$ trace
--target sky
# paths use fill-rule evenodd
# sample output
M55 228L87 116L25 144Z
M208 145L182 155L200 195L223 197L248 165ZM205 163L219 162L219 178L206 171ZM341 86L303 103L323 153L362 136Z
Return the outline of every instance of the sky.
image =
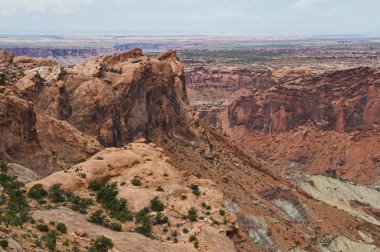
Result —
M62 34L147 35L214 35L218 34L231 35L316 35L371 34L380 35L380 0L0 0L0 34Z

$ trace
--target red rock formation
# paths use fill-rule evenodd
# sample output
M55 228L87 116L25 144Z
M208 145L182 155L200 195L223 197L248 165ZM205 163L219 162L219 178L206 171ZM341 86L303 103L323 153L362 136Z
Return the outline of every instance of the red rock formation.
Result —
M0 93L0 134L1 138L0 153L0 160L5 160L11 162L17 162L20 160L25 160L29 161L32 159L30 155L39 149L38 135L35 127L36 121L36 116L33 110L33 105L32 103L18 97L5 95Z
M246 88L258 90L266 90L275 83L271 79L271 72L267 70L258 70L250 71L246 70L228 71L213 71L202 68L200 68L193 71L186 73L186 79L187 87L195 89L205 88L209 87L213 87L221 89L227 89L231 91L235 91L241 88Z
M99 141L106 146L118 146L126 143L134 138L143 137L152 139L155 130L159 130L168 134L186 127L186 122L179 120L183 111L179 103L186 102L186 97L181 93L177 93L178 89L184 90L184 84L181 80L183 69L172 68L172 62L167 59L163 62L156 58L141 56L141 50L134 51L113 56L106 56L87 62L72 69L67 68L62 78L54 80L42 90L38 96L32 99L36 107L36 113L50 115L65 120L81 131L98 137ZM173 59L174 63L178 59Z
M380 69L362 68L348 70L338 71L306 77L278 85L255 95L245 95L238 98L224 109L209 111L200 111L199 115L205 121L215 126L223 128L230 136L247 146L258 155L268 160L272 160L286 167L302 167L303 171L314 173L328 171L333 171L347 179L363 183L371 183L376 181L380 175L376 164L370 160L379 143L380 117ZM274 136L279 140L273 141Z
M242 97L230 105L228 109L229 126L231 127L243 125L250 129L257 130L263 132L277 132L290 130L310 122L317 128L321 130L351 131L358 130L380 129L380 80L380 71L375 69L365 68L361 68L351 70L329 73L314 77L304 80L299 83L291 83L277 86L265 92L255 96Z

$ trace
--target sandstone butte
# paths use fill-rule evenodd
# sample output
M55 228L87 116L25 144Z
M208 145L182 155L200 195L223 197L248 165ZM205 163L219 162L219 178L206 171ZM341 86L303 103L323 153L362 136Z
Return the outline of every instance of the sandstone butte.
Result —
M294 71L286 69L268 77L269 85L257 88L263 90L256 96L239 95L222 109L215 111L195 111L189 104L184 67L173 50L158 56L145 56L139 48L128 52L102 56L78 65L63 67L50 60L17 57L5 52L0 52L0 134L1 138L0 161L8 164L4 170L25 183L23 190L33 218L21 225L6 225L9 220L2 212L0 238L7 241L9 251L47 251L54 237L56 249L63 251L86 251L95 245L97 237L104 235L112 240L112 251L380 251L379 189L368 187L370 178L361 177L347 153L356 153L377 163L380 159L371 149L359 151L359 142L368 139L376 146L378 119L378 70L365 68L315 76L306 69ZM335 139L337 154L346 141L353 145L348 149L343 163L352 163L347 169L347 177L357 175L358 184L315 172L302 171L303 165L310 162L311 167L319 167L317 163L302 160L303 154L297 144L307 137L318 140L309 144L324 149L323 141ZM119 222L111 209L93 189L94 180L101 185L114 183L117 191L116 202L128 201L123 211L133 215L135 219ZM291 150L294 156L293 164L302 167L295 171L286 168L287 156L276 163L270 160L281 155L269 152L277 145L284 146L283 152ZM297 84L280 87L275 84L290 75L297 76L306 74L314 76ZM50 192L40 200L33 200L27 192L38 184ZM64 223L68 231L46 236L46 227L51 231L59 227L57 223ZM10 201L9 183L1 182L6 201ZM159 212L152 211L153 199L164 205ZM151 227L149 235L143 236L141 228ZM94 215L99 208L103 210L95 222ZM224 127L224 131L211 126L207 122ZM63 189L63 200L56 202ZM342 163L336 154L337 165ZM328 107L329 114L321 113ZM7 202L2 208L11 207ZM99 218L109 220L102 223ZM267 137L273 131L276 135Z

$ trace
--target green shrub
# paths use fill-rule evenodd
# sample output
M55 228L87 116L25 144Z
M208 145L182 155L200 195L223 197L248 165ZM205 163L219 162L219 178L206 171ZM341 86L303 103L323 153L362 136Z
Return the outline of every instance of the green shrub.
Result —
M187 196L185 195L181 195L181 200L186 200L187 198Z
M163 215L163 214L159 212L160 213L157 213L154 219L154 225L168 224L169 222L169 221L168 217Z
M194 235L190 235L189 240L189 242L192 242L197 241L197 237Z
M8 168L8 163L4 162L1 162L0 165L0 170L3 172L7 172Z
M122 227L120 223L112 222L114 223L110 223L107 227L115 231L121 232L122 231Z
M41 247L42 245L42 240L39 238L38 238L34 240L34 244L38 247Z
M29 197L37 200L41 199L46 196L47 196L48 192L44 189L42 184L35 184L29 189L28 194Z
M2 249L6 249L8 246L8 241L3 239L1 240L0 241L0 245Z
M67 233L67 226L63 223L58 223L56 227L56 230L63 234L66 233Z
M133 220L133 214L131 212L127 211L120 211L118 212L113 216L116 218L116 219L122 222Z
M164 189L160 186L158 186L156 190L156 191L160 192L164 192Z
M94 180L96 181L92 181L89 183L89 187L88 188L93 191L98 191L102 188L103 184L104 183Z
M96 198L98 202L103 203L111 202L111 201L115 200L118 193L117 186L116 182L115 182L111 184L107 184L102 187L101 188L97 193Z
M199 241L197 239L193 244L196 249L198 249L199 245Z
M141 186L141 180L137 178L133 178L131 181L132 185L137 186Z
M151 220L149 214L149 209L147 208L145 208L136 213L135 219L135 223L139 225L139 226L136 227L135 231L147 237L151 237L152 235L152 227Z
M220 208L219 213L222 217L223 216L225 215L225 210L221 209Z
M188 213L187 217L190 221L195 222L197 219L197 209L195 207L191 207L188 211Z
M5 223L7 227L9 225L15 226L19 226L22 227L23 223L29 220L30 219L29 208L25 207L26 208L20 209L18 211L10 209L7 209L2 213L1 218L1 222Z
M18 181L16 176L11 176L5 173L0 173L0 185L4 188L4 192L5 191L8 193L12 191L16 191L20 189L20 188L24 186L24 183Z
M152 211L157 212L162 212L165 208L164 204L163 204L157 196L156 196L150 201L151 205L150 207Z
M127 207L127 200L122 198L123 199L116 199L116 197L118 193L116 181L115 183L109 184L104 185L97 193L97 201L101 203L104 208L109 210L112 217L124 222L125 221L134 219L133 218L133 216L129 211Z
M82 209L87 209L89 205L93 204L93 200L90 198L81 198L80 202L79 203L79 207Z
M110 210L112 214L115 214L121 211L123 211L127 209L127 201L126 199L122 199L118 200L119 199L115 199L113 200L108 202L104 202L103 205L103 207Z
M54 184L49 190L49 194L48 196L51 201L55 203L64 202L65 202L64 191L61 187L63 185L59 184Z
M191 190L192 190L195 191L193 190L199 191L199 186L195 184L191 184L190 186Z
M87 209L89 205L93 204L93 200L90 198L81 198L80 196L76 195L71 192L66 192L66 197L69 202L72 203L71 208L72 209L76 211L78 211L85 214L87 213L86 209Z
M105 216L103 215L103 211L101 210L97 210L91 214L89 218L89 222L94 223L100 225L104 225L105 221Z
M7 195L8 199L8 203L5 209L0 212L0 221L7 225L19 226L22 227L23 223L30 219L30 214L29 212L30 208L28 203L22 191L21 192L21 188L25 184L17 180L17 177L8 175L4 173L0 173L0 184L3 188L3 190Z
M198 197L201 195L201 192L198 185L195 184L191 184L190 187L192 191L192 193Z
M101 237L97 237L94 243L89 250L89 251L94 252L106 252L114 246L112 240L104 236L99 236Z
M184 227L183 232L185 234L189 233L189 231L186 227L185 229Z
M49 227L45 224L40 224L36 226L36 229L42 232L48 232L49 231Z
M56 233L54 232L50 232L46 234L40 238L45 242L45 246L51 251L54 251L56 247Z

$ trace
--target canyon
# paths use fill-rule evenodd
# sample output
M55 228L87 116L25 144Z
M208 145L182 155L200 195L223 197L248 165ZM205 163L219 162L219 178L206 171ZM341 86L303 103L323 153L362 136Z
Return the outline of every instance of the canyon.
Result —
M380 72L377 68L365 67L321 73L307 67L270 69L262 68L227 71L198 68L187 71L176 52L169 51L156 55L145 55L140 48L115 54L98 56L76 65L62 66L51 60L16 56L7 52L0 52L0 69L2 81L0 88L0 132L1 138L0 161L8 164L8 174L17 174L21 170L28 171L23 190L29 191L37 184L49 190L49 195L58 183L68 196L72 192L82 199L90 198L94 203L81 213L73 210L69 198L66 203L55 203L49 196L47 205L42 204L28 197L31 215L37 222L47 223L51 230L58 220L67 226L68 233L57 236L57 248L63 249L67 239L71 250L76 243L82 250L92 245L97 236L104 234L113 240L114 251L277 251L376 251L380 248L379 198L379 129L380 121L379 78ZM114 200L128 200L128 207L136 221L119 222L96 194L89 188L94 181L110 185L115 182L117 192ZM26 251L37 246L28 235L21 235L28 230L38 237L45 236L31 221L21 226L3 226L1 236L17 251ZM149 209L150 200L157 196L166 208L162 212L172 224L152 225L152 235L147 237L137 231L142 224L138 220L142 216L152 222L159 214ZM121 233L88 221L97 209L103 209L109 219L121 225ZM192 206L196 209L197 218L190 214Z
M367 68L363 67L346 70L333 71L325 73L316 73L306 69L281 70L266 73L266 78L256 77L245 86L245 75L234 79L228 73L217 73L200 75L192 79L197 83L189 86L190 93L195 95L189 99L197 101L204 106L196 106L200 118L210 125L221 128L230 136L255 152L255 154L267 160L271 160L287 170L305 170L313 173L324 172L337 174L343 178L353 181L367 184L376 183L379 179L379 173L377 161L378 154L380 109L379 82L379 70L375 68ZM202 97L206 94L215 94L213 98L225 101L224 105L217 107L218 101ZM220 95L209 89L228 90L227 93ZM210 80L212 84L201 80ZM231 83L223 79L228 79Z

